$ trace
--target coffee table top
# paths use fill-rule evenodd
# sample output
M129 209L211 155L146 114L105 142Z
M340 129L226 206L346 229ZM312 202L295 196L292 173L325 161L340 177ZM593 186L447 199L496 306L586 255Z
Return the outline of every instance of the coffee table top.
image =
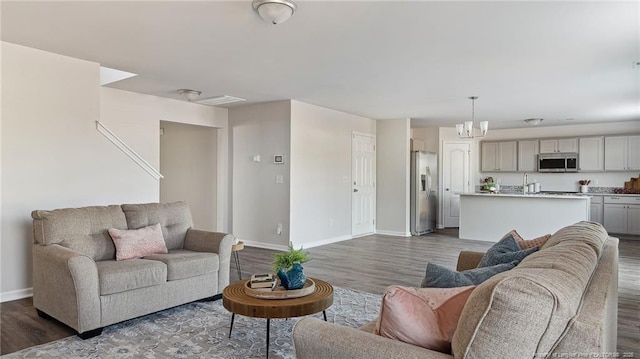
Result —
M333 303L333 287L328 282L313 278L316 288L315 292L309 295L303 297L288 299L261 299L252 297L247 295L244 290L245 284L248 280L243 280L232 283L223 290L223 306L232 313L251 317L266 318L288 318L308 315L320 312L330 307Z

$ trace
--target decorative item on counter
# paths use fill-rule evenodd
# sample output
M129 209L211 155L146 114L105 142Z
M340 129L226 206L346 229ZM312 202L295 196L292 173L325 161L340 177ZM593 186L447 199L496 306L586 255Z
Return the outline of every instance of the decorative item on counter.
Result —
M580 185L580 192L583 193L588 193L588 185L589 185L591 181L589 180L579 180L578 182Z
M638 178L630 178L630 181L625 182L624 185L624 190L623 188L624 193L628 193L633 194L640 193L640 176L636 177Z
M273 269L276 271L282 286L289 290L302 288L305 285L306 277L303 272L303 268L301 264L310 260L309 253L302 250L302 246L299 250L294 249L293 245L290 242L287 253L278 253L275 255L275 259L273 263Z
M495 189L491 192L495 192L496 191L495 187L495 183L493 177L489 177L491 176L484 178L482 181L482 190L491 191L492 186Z

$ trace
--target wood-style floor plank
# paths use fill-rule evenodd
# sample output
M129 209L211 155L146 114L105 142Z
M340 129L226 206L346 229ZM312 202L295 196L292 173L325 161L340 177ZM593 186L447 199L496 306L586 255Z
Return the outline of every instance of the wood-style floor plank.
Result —
M313 260L305 264L305 272L308 276L320 278L337 286L367 292L381 294L388 285L418 286L422 280L427 261L455 269L458 253L462 250L486 251L493 243L458 239L456 230L448 229L424 236L405 238L376 235L369 236L309 249ZM618 349L620 353L634 353L636 358L640 358L640 241L637 237L621 238L620 245ZM0 353L5 354L72 335L74 331L55 321L38 318L30 298L0 304L1 319L0 324ZM276 251L246 246L239 254L244 278L256 273L271 272L271 262ZM233 260L231 266L231 281L238 280Z

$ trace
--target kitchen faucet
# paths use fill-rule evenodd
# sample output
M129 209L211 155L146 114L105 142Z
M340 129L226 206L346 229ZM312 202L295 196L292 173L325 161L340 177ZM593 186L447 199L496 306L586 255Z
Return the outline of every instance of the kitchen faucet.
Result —
M523 176L523 194L526 194L527 192L528 176L529 175L525 172Z

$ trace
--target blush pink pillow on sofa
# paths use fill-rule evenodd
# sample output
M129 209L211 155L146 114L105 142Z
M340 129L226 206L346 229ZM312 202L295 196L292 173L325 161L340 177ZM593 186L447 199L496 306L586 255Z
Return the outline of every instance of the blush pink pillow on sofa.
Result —
M160 223L134 230L123 230L112 228L108 230L109 234L113 240L116 250L116 260L121 260L138 258L153 254L164 254L168 253L165 241L162 233Z
M451 353L451 341L463 308L468 298L476 286L471 286L451 288L417 288L397 286L389 286L383 296L381 310L376 325L375 334L444 353Z

